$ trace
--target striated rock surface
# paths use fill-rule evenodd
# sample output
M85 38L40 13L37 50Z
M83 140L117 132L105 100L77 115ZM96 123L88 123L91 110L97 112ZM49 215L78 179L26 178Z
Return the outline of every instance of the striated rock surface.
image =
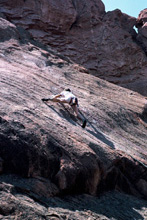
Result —
M138 32L137 39L141 45L147 55L147 8L143 10L142 10L139 15L137 21L137 25L136 25L138 29Z
M1 18L0 23L0 98L1 105L0 115L0 219L12 219L16 218L25 219L35 218L46 219L83 219L87 217L93 219L100 218L104 218L108 219L112 217L117 218L121 215L121 219L129 219L132 215L136 218L145 218L145 200L147 193L146 164L146 122L147 118L146 105L146 99L137 93L117 86L91 75L86 73L87 70L68 59L35 41L29 39L29 35L22 29ZM80 124L74 116L69 106L53 103L43 104L40 99L51 94L56 94L66 87L70 87L73 92L78 96L81 112L89 120L86 129L82 129ZM137 196L137 198L118 193L106 194L99 198L93 196L114 189ZM128 212L119 213L116 209L118 198L122 205L127 200ZM90 195L72 196L68 197L68 194L78 194L86 193ZM105 213L106 205L116 210L112 213L108 207L108 213ZM107 200L113 198L114 203L107 204ZM104 206L99 209L96 204L103 204ZM56 198L61 195L66 197ZM79 208L76 204L80 204Z
M117 219L121 219L130 220L131 218L138 219L146 219L146 205L145 201L140 199L117 192L110 192L105 194L100 197L94 197L86 194L82 195L67 196L57 197L52 197L44 199L39 197L35 198L34 194L29 189L26 193L26 190L24 191L17 186L22 180L22 184L26 184L23 180L14 176L5 176L5 181L0 184L0 219L19 219L23 220L30 219L35 219L58 220L62 220L66 219L73 220L82 220L89 219L93 220L98 219L102 220ZM9 179L9 183L6 182L7 179ZM19 182L16 186L17 180ZM29 184L27 183L27 189Z
M146 40L144 35L145 31L145 27L139 28L139 32L138 36L133 28L136 23L136 18L127 15L118 10L106 13L104 5L101 0L93 0L89 1L85 0L64 0L60 1L56 0L46 0L40 1L32 0L28 1L18 0L12 1L4 0L0 2L0 13L15 24L27 29L34 38L52 47L65 56L70 57L71 60L85 67L94 75L141 93L146 96L147 92L146 88L147 82L147 59L142 47L136 43L136 38L144 44Z

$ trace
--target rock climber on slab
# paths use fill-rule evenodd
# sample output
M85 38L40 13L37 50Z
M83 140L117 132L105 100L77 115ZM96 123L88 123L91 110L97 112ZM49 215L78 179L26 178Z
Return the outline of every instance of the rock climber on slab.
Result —
M66 89L64 90L59 94L52 96L48 98L43 98L42 101L47 102L47 101L51 101L61 103L65 103L69 104L72 108L78 119L83 122L82 127L83 128L85 128L87 122L81 115L78 110L78 100L76 96L72 93L70 89Z

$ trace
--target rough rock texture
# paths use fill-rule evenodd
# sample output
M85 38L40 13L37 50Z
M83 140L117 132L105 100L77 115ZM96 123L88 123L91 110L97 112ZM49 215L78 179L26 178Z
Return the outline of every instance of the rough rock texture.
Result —
M116 192L111 192L104 194L100 197L94 197L86 194L82 195L69 196L44 198L38 195L31 192L30 188L31 184L27 183L26 190L22 184L26 184L26 180L18 178L14 176L6 176L0 179L5 182L0 182L0 219L6 220L11 219L19 219L24 220L33 219L60 220L66 220L64 219L73 220L83 220L87 219L92 220L100 219L98 220L121 219L129 220L132 219L139 219L143 220L147 218L146 207L145 201L137 198L120 193Z
M111 214L109 207L107 215L104 208L98 209L96 204L108 204L106 201L112 196L115 201L119 198L120 204L128 198L125 194L123 200L119 194L107 194L101 199L95 198L91 195L97 195L105 191L117 189L117 190L140 197L145 198L147 194L146 163L146 122L147 118L146 103L146 99L139 94L112 84L86 73L85 69L40 44L27 38L28 36L26 32L7 21L1 18L0 21L0 36L2 34L0 45L0 100L1 104L0 115L0 189L0 219L15 219L18 215L18 218L23 219L37 218L44 219L84 219L86 215L91 219L99 218L103 220L104 215L109 218L111 215L116 218L120 213L116 211ZM54 103L45 104L41 102L41 98L60 92L64 87L70 87L74 93L78 96L81 112L89 120L85 130L81 128L81 125L74 116L69 106L65 106ZM134 205L127 204L130 209L127 213L121 213L121 219L129 219L134 213L134 219L137 215L143 219L145 216L145 201L136 198ZM49 199L50 196L68 195L68 194L82 193L86 193L92 196L68 197L64 199ZM89 198L91 202L90 211L85 211L85 206L88 210ZM129 197L131 202L135 197ZM82 206L77 207L79 201ZM70 199L71 206L67 203ZM87 198L88 204L84 202ZM113 209L117 208L115 203Z
M133 28L136 23L136 18L127 15L118 10L106 13L104 5L101 0L93 0L89 1L85 0L44 0L40 1L32 0L28 1L18 0L12 1L4 0L0 2L0 10L1 14L14 23L28 30L33 37L50 46L66 56L70 57L73 61L86 67L89 71L91 73L102 78L133 90L139 92L144 95L147 95L146 84L147 86L147 59L143 50L136 42L136 38L137 34ZM146 27L145 24L143 28L139 28L139 34L137 38L146 45L144 36Z
M141 11L138 17L137 21L137 25L136 25L138 29L138 32L137 39L141 45L147 55L147 9L145 9Z

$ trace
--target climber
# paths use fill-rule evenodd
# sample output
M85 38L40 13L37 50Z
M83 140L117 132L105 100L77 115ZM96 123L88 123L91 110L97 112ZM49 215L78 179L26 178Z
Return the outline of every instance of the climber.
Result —
M52 96L48 98L43 98L42 101L47 102L47 101L51 101L61 103L65 103L69 104L72 108L78 119L83 122L82 127L83 128L85 128L87 122L81 115L78 110L78 100L76 96L72 93L70 89L66 89L61 92L61 93L54 96Z

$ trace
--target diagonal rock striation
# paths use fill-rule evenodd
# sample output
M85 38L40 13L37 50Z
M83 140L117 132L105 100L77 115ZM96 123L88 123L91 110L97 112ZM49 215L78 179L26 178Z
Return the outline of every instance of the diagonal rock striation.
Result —
M49 197L62 196L72 194L80 194L85 193L91 195L98 195L103 192L116 189L123 192L137 196L139 198L146 198L146 165L146 122L145 118L146 100L142 95L132 91L115 85L91 75L87 74L87 70L68 59L35 41L31 39L26 32L0 17L1 32L3 36L0 45L0 101L1 105L0 114L0 191L1 189L0 215L12 218L18 215L20 218L25 219L27 214L23 211L25 206L30 211L28 215L35 219L38 216L48 216L50 212L47 208L53 200L49 200ZM81 113L88 119L88 124L85 130L81 128L81 124L78 122L69 106L52 103L44 104L40 99L51 94L55 94L68 87L70 87L73 92L78 95ZM59 203L55 197L54 205ZM63 210L58 210L57 216ZM35 208L39 202L39 208ZM10 40L7 36L11 36Z
M145 35L146 25L139 26L141 20L145 20L146 18L145 9L136 22L136 18L135 18L123 13L119 9L105 13L105 6L101 0L94 0L90 1L82 0L66 0L58 1L48 0L38 1L34 0L28 1L19 0L12 1L4 0L0 2L0 11L3 16L13 23L28 30L32 37L49 46L63 55L70 58L73 61L85 67L89 70L89 73L114 83L138 92L146 96L147 60L145 53L145 45L146 39ZM136 24L138 28L138 34L134 29Z

